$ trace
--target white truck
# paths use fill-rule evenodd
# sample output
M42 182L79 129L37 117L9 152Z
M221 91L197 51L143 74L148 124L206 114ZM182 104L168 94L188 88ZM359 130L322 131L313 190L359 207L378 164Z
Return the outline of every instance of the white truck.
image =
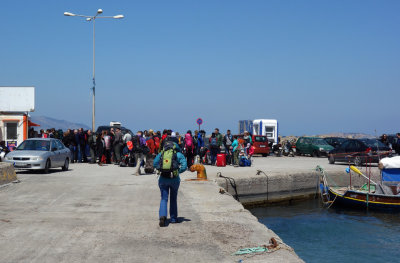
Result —
M122 125L121 122L111 121L110 124L111 127L114 127L121 128Z
M268 140L273 143L273 145L277 144L278 142L278 136L279 132L278 125L278 121L275 119L255 119L257 120L253 120L253 134L256 135L260 135L267 136Z

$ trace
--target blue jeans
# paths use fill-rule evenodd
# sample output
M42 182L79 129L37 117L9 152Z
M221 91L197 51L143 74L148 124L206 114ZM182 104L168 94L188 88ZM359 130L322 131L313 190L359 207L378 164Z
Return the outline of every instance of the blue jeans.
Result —
M75 148L74 150L75 156L74 160L76 161L74 162L79 162L79 164L82 160L81 150L81 146L79 145L73 147Z
M217 156L219 149L220 148L211 148L210 151L211 159L211 163L213 166L216 162Z
M172 179L160 178L159 181L159 186L161 193L161 199L159 212L159 216L160 218L164 216L167 217L168 213L167 209L168 199L169 194L170 196L170 214L171 222L176 222L178 215L177 202L177 198L178 190L180 185L180 181L178 178Z

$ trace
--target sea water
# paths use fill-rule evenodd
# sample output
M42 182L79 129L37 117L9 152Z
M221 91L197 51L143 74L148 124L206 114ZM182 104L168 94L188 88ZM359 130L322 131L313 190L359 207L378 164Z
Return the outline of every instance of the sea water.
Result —
M323 209L318 199L314 199L309 201L299 202L291 205L281 206L274 206L250 209L250 210L259 220L262 223L272 230L287 244L293 248L300 258L307 262L400 262L400 214L347 210L335 208Z

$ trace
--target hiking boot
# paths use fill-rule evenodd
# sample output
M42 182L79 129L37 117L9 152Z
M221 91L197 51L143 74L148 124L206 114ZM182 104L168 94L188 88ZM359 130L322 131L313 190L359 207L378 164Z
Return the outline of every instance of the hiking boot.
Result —
M165 227L166 226L166 222L167 218L164 216L162 216L159 220L159 226L161 227Z

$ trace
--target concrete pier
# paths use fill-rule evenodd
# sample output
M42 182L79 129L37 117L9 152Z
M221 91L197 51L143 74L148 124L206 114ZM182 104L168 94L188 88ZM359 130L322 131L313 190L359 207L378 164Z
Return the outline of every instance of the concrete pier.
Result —
M0 162L0 185L4 185L12 182L17 180L17 177L14 168L11 164L3 162Z
M134 168L123 168L113 165L103 167L87 164L70 164L71 171L61 172L59 168L49 174L42 174L35 172L18 172L20 183L0 188L0 262L164 262L239 262L303 262L294 252L285 245L274 232L258 222L256 218L229 194L219 194L219 187L212 179L215 167L209 169L208 174L211 180L207 182L192 182L183 180L197 177L194 173L187 172L181 176L182 180L178 198L179 215L182 222L178 224L170 224L164 228L158 227L158 212L160 197L156 175L133 176ZM238 249L268 245L272 237L276 238L280 244L280 249L274 252L250 256L232 256ZM235 168L225 167L223 174L235 176L228 172Z
M344 163L330 164L327 158L297 157L271 157L253 157L253 163L251 167L240 167L236 168L231 166L223 167L207 166L207 172L210 178L214 179L217 183L231 194L235 196L237 194L240 202L246 206L250 206L283 202L289 202L295 200L309 198L317 193L317 183L319 172L314 171L318 164L325 169L328 179L333 180L329 183L345 186L349 185L349 177L345 170L349 165ZM352 184L358 185L366 181L353 173L352 178ZM372 166L373 178L378 181L379 172L376 164ZM231 180L216 176L220 173L223 176L231 178ZM236 192L231 183L233 181L236 186Z

